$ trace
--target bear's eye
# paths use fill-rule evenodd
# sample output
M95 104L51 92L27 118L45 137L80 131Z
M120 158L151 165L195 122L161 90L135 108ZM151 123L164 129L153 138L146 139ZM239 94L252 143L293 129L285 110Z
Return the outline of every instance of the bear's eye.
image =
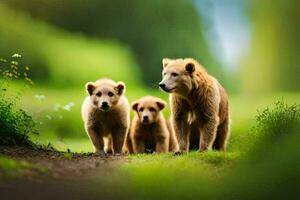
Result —
M155 112L155 108L152 107L148 110L150 110L150 112Z
M166 72L164 72L163 75L166 76Z
M173 73L175 72L171 73L171 76L176 77L178 76L178 73Z
M99 92L95 94L97 95L95 96L99 97L103 94L100 92Z
M108 92L108 96L110 97L114 96L114 93L110 92Z
M144 108L140 108L140 110L138 111L143 112Z

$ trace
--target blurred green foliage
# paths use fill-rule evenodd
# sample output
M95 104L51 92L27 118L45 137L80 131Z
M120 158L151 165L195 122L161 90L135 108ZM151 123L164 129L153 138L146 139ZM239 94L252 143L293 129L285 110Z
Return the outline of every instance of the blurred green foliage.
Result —
M122 46L117 42L106 40L101 40L88 38L80 34L72 34L46 24L40 21L36 20L21 12L16 12L3 4L0 4L0 55L6 57L11 55L16 52L22 54L23 58L21 64L27 64L31 66L32 75L33 79L39 83L43 82L46 86L65 88L73 86L78 86L84 89L84 86L87 81L93 81L101 77L109 77L116 80L122 80L127 84L133 86L139 85L141 81L140 73L129 49Z
M192 57L197 59L208 68L210 72L225 81L225 77L220 66L209 53L208 49L207 42L204 38L202 29L204 28L196 9L191 0L175 0L171 1L149 0L145 1L135 0L126 1L120 0L109 1L105 0L89 0L88 2L83 0L50 0L29 0L25 1L21 0L3 0L15 7L29 11L33 16L74 32L78 32L85 33L93 37L108 38L113 38L129 46L133 51L136 59L143 73L141 75L148 86L153 87L153 84L157 84L161 78L161 61L163 57Z
M252 133L259 136L256 141L256 145L242 158L240 164L231 172L225 175L224 182L217 184L221 191L216 195L216 199L222 198L227 199L296 199L299 197L298 190L298 183L300 179L300 156L299 152L300 132L300 104L289 105L282 101L279 101L274 106L266 108L256 116L256 123L252 130Z
M299 24L300 14L299 9L300 5L300 1L294 0L275 0L277 1L267 0L264 1L256 0L248 3L248 13L250 17L252 25L252 40L250 53L246 58L241 65L241 69L242 91L245 92L255 94L263 94L267 92L290 91L300 91L299 77L300 73L299 45L300 41L300 28Z

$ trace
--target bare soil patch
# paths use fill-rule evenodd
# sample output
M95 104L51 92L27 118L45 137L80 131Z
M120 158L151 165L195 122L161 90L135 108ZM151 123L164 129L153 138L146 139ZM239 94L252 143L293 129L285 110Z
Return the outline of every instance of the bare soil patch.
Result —
M42 199L46 200L61 199L70 199L74 200L79 199L98 199L113 199L110 193L102 194L101 191L109 189L106 184L110 181L109 175L121 164L128 161L127 160L126 156L114 156L110 155L103 157L101 157L92 153L69 153L53 151L35 150L24 147L12 147L0 146L0 155L20 161L25 161L29 163L47 169L45 170L39 170L35 167L24 171L21 176L14 177L6 176L0 172L0 200L25 199L38 200Z
M106 156L100 156L93 153L69 153L53 151L37 150L30 149L25 147L5 147L1 146L0 149L0 154L17 160L23 160L46 169L45 172L42 173L38 170L29 171L24 174L25 178L36 180L47 178L62 180L90 179L96 176L94 175L100 176L109 173L119 165L127 160L125 156L114 156L110 155Z

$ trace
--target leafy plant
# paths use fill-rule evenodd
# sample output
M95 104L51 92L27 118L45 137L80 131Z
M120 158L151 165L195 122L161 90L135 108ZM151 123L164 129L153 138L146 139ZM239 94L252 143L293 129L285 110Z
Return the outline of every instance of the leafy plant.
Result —
M299 129L300 127L300 106L299 104L289 105L285 103L283 102L285 101L279 101L275 103L275 107L272 109L268 107L261 112L260 111L256 117L256 124L253 128L253 132L259 137L266 137L269 139L275 139L289 134L295 130Z
M38 133L35 127L35 122L31 116L26 113L23 109L19 108L17 104L20 99L22 91L9 91L9 85L10 81L19 79L23 79L25 88L33 84L32 80L28 76L29 67L20 68L17 60L22 56L18 54L14 54L12 57L12 60L1 59L0 62L1 71L0 72L1 76L0 83L0 145L23 145L34 146L33 142L30 140L29 135L32 134L38 134Z

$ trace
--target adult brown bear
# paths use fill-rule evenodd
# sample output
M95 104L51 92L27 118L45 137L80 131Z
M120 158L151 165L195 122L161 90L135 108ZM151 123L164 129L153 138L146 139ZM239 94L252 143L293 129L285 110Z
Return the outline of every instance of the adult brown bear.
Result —
M163 80L160 82L159 87L166 92L170 94L171 118L172 124L176 133L181 151L188 151L189 149L190 143L198 142L200 151L206 151L212 148L218 150L225 150L227 141L229 136L229 126L230 120L229 115L228 98L225 90L215 78L208 74L206 70L196 61L190 58L180 59L171 59L165 58L163 61ZM198 137L198 141L193 141Z

